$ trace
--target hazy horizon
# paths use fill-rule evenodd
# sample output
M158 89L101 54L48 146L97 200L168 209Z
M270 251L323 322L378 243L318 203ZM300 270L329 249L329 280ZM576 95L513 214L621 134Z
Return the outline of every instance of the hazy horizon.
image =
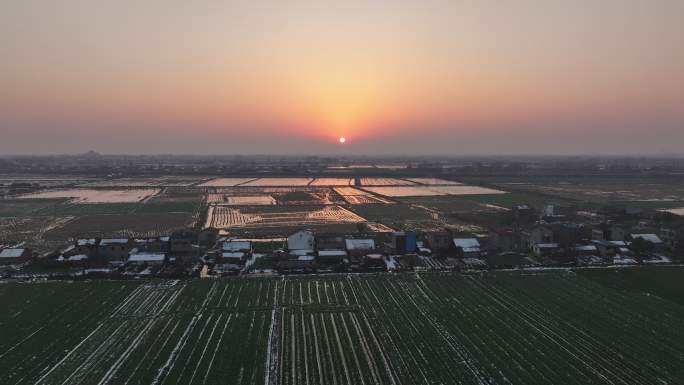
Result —
M228 154L337 155L683 155L684 136L684 1L664 0L652 2L635 0L567 1L360 2L268 1L256 3L199 1L191 3L152 0L112 2L73 0L54 2L8 0L0 6L0 48L5 54L0 69L0 155L39 154L75 154L93 150L106 154L151 154L224 155ZM343 145L336 142L340 136L348 139Z

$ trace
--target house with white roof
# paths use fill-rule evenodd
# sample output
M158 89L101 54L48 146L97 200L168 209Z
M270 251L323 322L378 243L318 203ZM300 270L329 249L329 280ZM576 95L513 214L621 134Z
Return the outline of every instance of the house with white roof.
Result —
M243 265L247 258L246 253L241 251L224 251L221 255L221 263L224 263L238 265Z
M344 250L318 250L318 261L321 263L332 264L337 263L341 263L347 256L347 252Z
M345 246L348 251L369 251L375 249L375 241L372 239L345 239Z
M252 250L252 246L250 241L227 240L222 243L222 250L225 252L248 252Z
M76 254L86 255L91 258L97 256L98 250L98 240L94 238L87 239L78 239L75 243L75 249L73 252Z
M289 251L300 250L305 250L309 253L313 253L315 246L315 238L313 232L308 230L300 230L288 236L287 241L287 247Z
M655 234L630 234L629 236L632 240L639 239L652 243L655 245L659 245L663 244L663 241Z
M453 238L453 243L457 251L462 253L460 256L463 258L479 258L481 255L481 247L479 241L475 238Z
M635 253L639 251L635 250L636 244L634 241L639 240L645 241L648 244L652 245L652 250L649 246L649 251L662 251L666 246L664 242L660 238L658 235L650 233L642 233L638 234L630 234L629 237L632 241L632 248Z
M157 265L162 264L165 260L167 256L163 253L141 252L131 253L128 257L127 262L130 264L153 264Z
M23 263L27 262L31 259L32 255L32 250L25 248L7 248L0 251L0 265L14 265Z
M100 240L98 248L98 257L111 261L124 261L127 259L133 244L132 240L125 238L105 238Z

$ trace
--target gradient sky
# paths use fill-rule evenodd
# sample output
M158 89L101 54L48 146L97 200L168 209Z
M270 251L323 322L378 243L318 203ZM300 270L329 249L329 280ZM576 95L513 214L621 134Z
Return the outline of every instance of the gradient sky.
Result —
M64 0L3 0L0 7L0 154L99 152L137 154L329 153L388 154L684 154L684 0L600 0L300 1L138 0L134 1ZM335 143L340 135L349 139L344 146Z

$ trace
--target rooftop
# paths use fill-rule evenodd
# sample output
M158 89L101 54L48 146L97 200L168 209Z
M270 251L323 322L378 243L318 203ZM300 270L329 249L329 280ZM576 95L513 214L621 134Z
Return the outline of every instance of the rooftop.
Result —
M21 248L8 248L10 249L5 249L1 251L0 252L0 258L17 258L21 257L24 253L25 249Z
M222 248L225 251L232 251L251 250L251 242L247 241L227 241L223 243Z
M105 245L120 244L128 244L129 240L125 238L121 238L115 239L117 238L114 238L110 239L102 239L100 243L101 246Z
M128 262L162 262L165 258L165 254L161 253L138 253L134 254L131 254L128 259Z
M454 238L453 241L454 245L458 248L460 248L465 252L476 252L480 251L480 245L479 241L475 238Z
M373 239L345 239L345 243L347 250L368 250L375 249L375 243Z

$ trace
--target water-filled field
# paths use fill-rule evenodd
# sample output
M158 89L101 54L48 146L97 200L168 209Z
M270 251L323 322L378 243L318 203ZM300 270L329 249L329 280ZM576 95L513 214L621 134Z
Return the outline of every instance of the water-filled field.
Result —
M455 185L447 186L396 186L364 187L365 190L381 195L391 197L431 196L448 195L475 195L498 194L506 193L504 191L475 186Z
M21 196L20 198L27 199L69 198L70 198L72 203L114 203L139 202L151 197L159 193L160 189L138 189L116 190L75 189L68 189L66 190L51 190L34 193Z

